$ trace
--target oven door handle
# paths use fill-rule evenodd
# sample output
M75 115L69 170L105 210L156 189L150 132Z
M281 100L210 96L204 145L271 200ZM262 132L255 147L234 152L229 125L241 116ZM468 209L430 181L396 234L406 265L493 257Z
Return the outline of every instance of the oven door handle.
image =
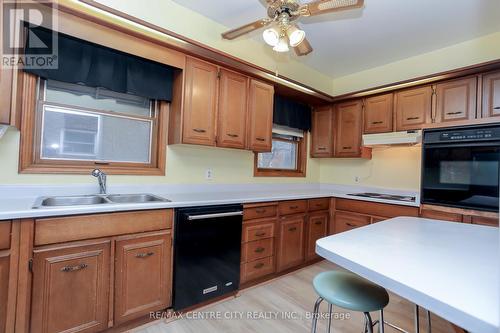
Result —
M207 219L214 218L218 218L236 216L241 216L243 215L243 211L233 211L235 212L216 213L210 214L192 215L188 215L188 219L189 221Z
M500 141L483 141L479 142L475 141L477 142L456 142L449 144L451 143L431 144L432 143L424 144L424 149L430 148L428 149L435 148L460 148L467 147L465 148L472 147L500 147Z

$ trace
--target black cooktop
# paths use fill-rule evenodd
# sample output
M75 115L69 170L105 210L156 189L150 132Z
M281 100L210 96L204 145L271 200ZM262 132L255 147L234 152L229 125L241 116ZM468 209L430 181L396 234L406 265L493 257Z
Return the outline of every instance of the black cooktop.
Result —
M348 195L360 197L376 198L377 199L391 200L409 202L415 202L417 197L413 196L408 196L398 195L379 193L365 192L367 193L356 193L348 194Z

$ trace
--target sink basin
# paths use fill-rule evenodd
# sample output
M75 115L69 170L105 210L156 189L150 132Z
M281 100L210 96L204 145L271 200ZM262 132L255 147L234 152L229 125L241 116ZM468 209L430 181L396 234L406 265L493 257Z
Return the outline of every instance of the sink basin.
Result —
M66 207L86 205L116 204L152 203L157 202L169 202L171 201L151 194L112 194L110 195L92 195L70 196L41 197L36 200L33 209L56 207Z
M148 194L118 194L114 195L109 195L105 197L114 203L143 203L164 202L169 202L169 200L154 195Z

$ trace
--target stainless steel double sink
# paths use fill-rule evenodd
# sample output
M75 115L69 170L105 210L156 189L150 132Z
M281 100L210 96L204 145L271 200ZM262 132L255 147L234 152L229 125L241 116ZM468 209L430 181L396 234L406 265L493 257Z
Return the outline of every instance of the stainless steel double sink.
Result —
M34 209L56 207L66 207L88 205L117 204L134 204L145 203L166 202L170 202L170 200L151 194L111 194L107 195L103 194L97 194L95 195L65 196L46 196L37 198L32 208Z

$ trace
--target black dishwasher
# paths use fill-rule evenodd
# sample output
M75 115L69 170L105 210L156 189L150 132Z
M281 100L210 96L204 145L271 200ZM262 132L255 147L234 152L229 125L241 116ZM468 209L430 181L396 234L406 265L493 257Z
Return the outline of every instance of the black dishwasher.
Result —
M182 208L176 210L175 225L174 250L173 309L178 310L186 309L191 306L239 289L240 274L241 238L242 226L242 204L215 206Z

